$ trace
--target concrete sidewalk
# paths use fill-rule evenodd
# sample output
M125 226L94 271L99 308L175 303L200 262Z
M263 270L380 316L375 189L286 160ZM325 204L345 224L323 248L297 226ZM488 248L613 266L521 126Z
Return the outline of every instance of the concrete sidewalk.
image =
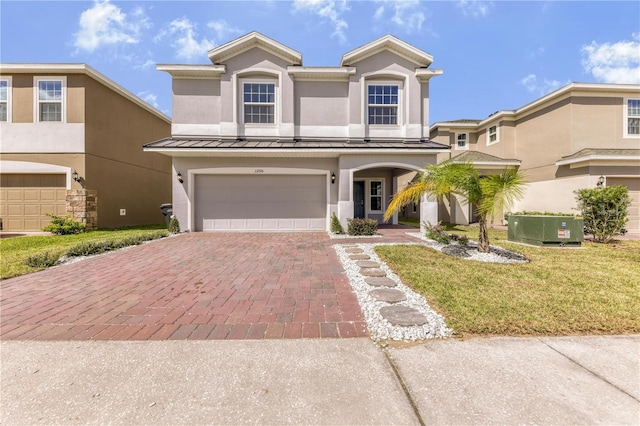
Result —
M51 342L9 341L0 343L1 379L0 424L29 424L453 424L640 424L640 336L602 337L530 338L506 338L430 341L413 347L382 350L367 338L335 339L196 341L69 341Z

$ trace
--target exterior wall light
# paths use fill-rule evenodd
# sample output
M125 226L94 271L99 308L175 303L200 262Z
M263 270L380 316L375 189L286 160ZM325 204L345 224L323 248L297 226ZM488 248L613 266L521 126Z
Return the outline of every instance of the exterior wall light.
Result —
M605 177L601 175L598 179L597 183L597 187L599 187L603 186L603 185L605 181Z
M73 180L79 183L81 180L77 171L78 170L74 170L71 176Z
M334 184L335 184L336 177L335 173L332 172L331 177L331 183Z
M177 180L181 183L183 183L184 182L183 177L180 171L179 173L178 171L177 176Z

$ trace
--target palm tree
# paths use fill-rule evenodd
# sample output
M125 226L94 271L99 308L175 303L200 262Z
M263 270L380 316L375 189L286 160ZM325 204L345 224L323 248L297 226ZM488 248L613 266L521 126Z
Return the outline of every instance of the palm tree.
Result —
M510 207L512 203L522 197L524 186L524 175L514 168L507 168L500 174L481 176L479 170L470 163L461 163L449 161L436 165L429 165L421 172L417 181L396 193L392 199L384 215L384 220L388 221L396 210L412 202L418 202L422 194L427 193L439 201L453 194L463 196L467 202L476 206L479 222L478 252L489 252L489 241L487 229L487 222L497 210L501 212Z

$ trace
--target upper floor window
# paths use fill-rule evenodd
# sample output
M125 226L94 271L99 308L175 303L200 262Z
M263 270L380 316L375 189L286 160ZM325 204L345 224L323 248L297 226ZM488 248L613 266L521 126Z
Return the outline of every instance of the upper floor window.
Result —
M640 136L640 99L627 99L626 112L626 121L625 125L626 129L626 135L635 137Z
M368 124L394 125L398 124L398 85L368 85Z
M271 124L275 123L275 83L243 83L244 117L244 123L248 123Z
M487 133L487 144L490 144L495 143L499 141L498 132L498 127L497 125L493 125L488 128Z
M0 122L8 122L10 115L10 82L8 78L0 79Z
M468 145L468 134L466 133L457 133L456 136L456 148L459 149L467 149Z
M64 119L64 103L65 87L64 80L60 78L36 78L36 113L38 122L62 122Z

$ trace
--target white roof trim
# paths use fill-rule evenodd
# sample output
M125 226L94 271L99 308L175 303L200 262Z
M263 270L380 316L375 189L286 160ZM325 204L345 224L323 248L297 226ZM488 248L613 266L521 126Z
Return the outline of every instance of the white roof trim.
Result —
M293 76L297 80L319 80L342 80L347 81L351 75L355 75L356 70L355 67L312 67L290 66L287 69L288 73Z
M605 155L591 154L593 155L588 155L571 159L564 160L560 160L556 161L555 165L559 166L572 164L590 161L640 161L640 155L634 156L610 155Z
M169 73L172 77L195 78L220 78L220 76L226 72L226 65L190 65L168 64L157 64L156 69L159 71L163 71Z
M301 53L255 31L254 31L208 51L208 56L212 63L217 64L225 61L230 58L234 57L254 47L261 46L267 51L295 65L302 65L302 57Z
M443 74L443 69L420 68L416 68L415 73L416 78L421 79L419 80L427 81L431 78L435 76L438 76Z
M358 48L343 54L340 66L348 66L363 60L384 50L389 50L422 67L428 67L433 62L433 58L430 54L407 43L391 35L387 35L380 38Z
M2 63L0 66L0 74L37 74L41 73L66 74L84 74L90 77L131 101L142 108L168 123L171 123L171 118L159 110L155 108L134 94L105 76L86 64L80 63L71 64L65 63L54 63L50 64L36 63Z

